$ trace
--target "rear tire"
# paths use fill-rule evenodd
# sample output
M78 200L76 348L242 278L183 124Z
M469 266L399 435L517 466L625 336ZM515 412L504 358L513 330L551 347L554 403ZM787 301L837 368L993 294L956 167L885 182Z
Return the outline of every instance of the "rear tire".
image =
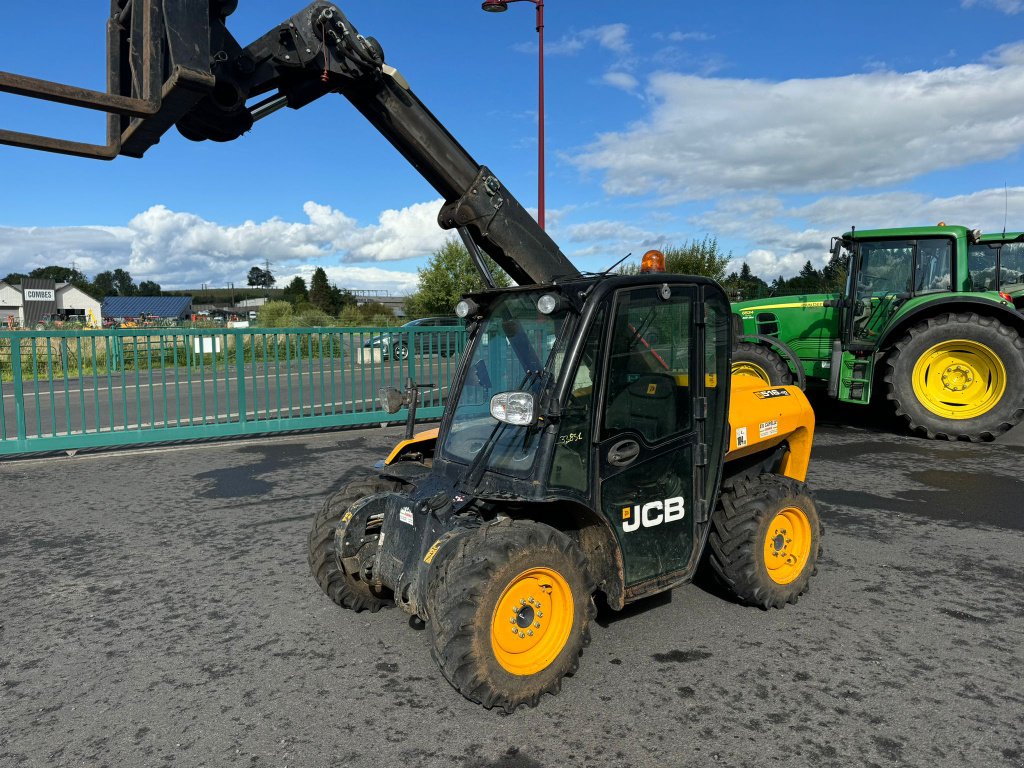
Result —
M393 604L393 599L389 590L379 590L363 581L356 575L347 573L337 557L335 533L344 514L358 501L372 494L401 491L405 486L402 482L385 480L375 473L349 482L345 487L328 498L315 517L308 538L308 561L312 575L323 592L337 605L357 612L368 609L372 612Z
M732 375L743 375L752 376L760 379L770 386L778 386L791 385L794 381L792 373L786 361L783 357L767 346L749 342L738 342L734 348L732 358Z
M763 474L756 478L742 477L727 481L712 519L707 562L719 582L735 595L740 602L766 609L783 607L788 603L796 603L800 595L807 591L820 553L821 526L817 511L806 484L776 474Z
M885 379L889 389L888 398L894 402L897 415L903 417L911 428L932 439L990 441L1019 423L1024 415L1024 343L1017 331L994 318L971 313L948 313L931 318L914 327L897 343L888 359Z
M529 521L514 521L505 519L464 535L431 574L427 598L433 638L433 655L446 679L465 697L488 708L499 707L509 714L522 704L535 707L544 693L558 694L563 678L576 672L583 648L590 643L589 624L596 612L582 552L569 537L551 527Z

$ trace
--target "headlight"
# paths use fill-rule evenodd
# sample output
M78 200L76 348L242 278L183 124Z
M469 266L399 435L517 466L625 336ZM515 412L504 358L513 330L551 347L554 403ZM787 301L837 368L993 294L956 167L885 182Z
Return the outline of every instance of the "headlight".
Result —
M490 403L490 413L496 420L516 426L528 426L533 424L536 419L534 398L532 394L524 392L503 392L493 396Z

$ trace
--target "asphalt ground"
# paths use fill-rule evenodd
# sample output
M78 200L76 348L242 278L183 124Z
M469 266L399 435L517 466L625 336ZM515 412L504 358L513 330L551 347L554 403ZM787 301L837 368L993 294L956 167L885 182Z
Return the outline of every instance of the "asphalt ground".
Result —
M305 543L310 516L325 494L381 455L402 430L387 428L0 463L0 766L462 766L488 768L659 766L1024 766L1024 447L938 443L867 427L831 427L838 415L822 414L810 476L827 529L820 571L800 603L772 613L742 607L698 586L687 586L616 613L602 611L577 675L537 707L507 716L467 702L447 684L430 657L427 635L398 610L359 615L336 608L318 589L307 572Z

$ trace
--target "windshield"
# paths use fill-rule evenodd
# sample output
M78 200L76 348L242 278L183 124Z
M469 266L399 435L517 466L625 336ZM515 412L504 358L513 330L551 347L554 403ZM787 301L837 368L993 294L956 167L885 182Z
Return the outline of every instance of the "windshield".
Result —
M537 300L545 293L532 291L507 294L499 298L475 338L461 391L456 402L450 428L440 452L447 458L461 463L480 462L488 469L519 475L529 472L532 468L541 429L537 427L517 427L499 422L490 415L490 401L494 394L512 391L530 391L538 404L557 378L561 368L568 334L564 332L570 315L564 308L546 316L537 310Z
M1024 290L1024 242L1013 242L1002 245L1000 257L1000 288L1006 292Z

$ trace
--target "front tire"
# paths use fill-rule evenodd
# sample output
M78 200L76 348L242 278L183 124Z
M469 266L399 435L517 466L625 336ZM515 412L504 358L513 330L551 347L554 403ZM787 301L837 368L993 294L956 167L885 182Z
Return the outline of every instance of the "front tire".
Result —
M375 473L352 481L327 499L315 517L308 538L308 561L312 575L323 592L338 606L359 612L366 609L375 612L394 603L389 590L379 590L358 578L358 574L348 574L340 563L336 549L337 542L335 533L343 517L356 502L372 494L401 491L404 486L402 482L384 480Z
M815 573L820 549L821 525L817 511L806 484L776 474L763 474L756 478L742 477L727 481L711 521L708 562L716 578L742 603L767 609L784 607L788 603L796 603L800 595L808 590L810 577Z
M739 342L734 348L732 358L732 375L743 375L752 376L760 379L770 386L778 386L791 385L793 381L793 375L785 359L773 350L765 345L748 342Z
M589 624L596 612L583 554L569 537L551 527L529 521L502 520L464 535L431 575L427 598L433 637L433 655L446 679L467 698L489 709L498 706L509 714L522 704L535 706L545 693L558 694L562 679L576 671L583 648L590 643Z
M971 313L949 313L931 318L913 328L897 343L888 359L885 379L889 389L888 398L894 402L897 415L902 416L911 428L933 439L989 441L1018 424L1024 416L1024 343L1017 331L993 318Z

